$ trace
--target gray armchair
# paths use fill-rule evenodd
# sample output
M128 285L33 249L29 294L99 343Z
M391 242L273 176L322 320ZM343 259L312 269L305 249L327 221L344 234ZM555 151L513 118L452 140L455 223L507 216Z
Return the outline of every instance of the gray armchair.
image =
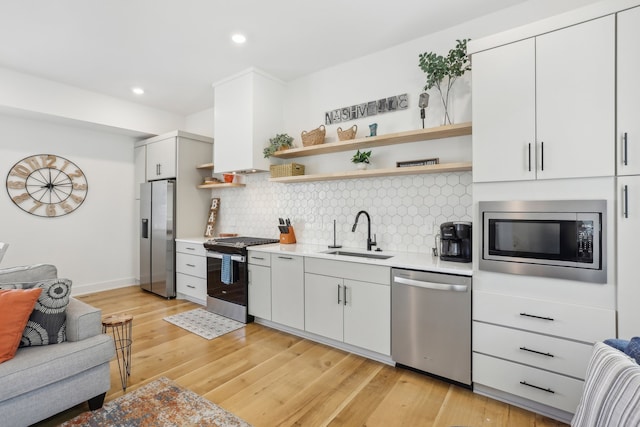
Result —
M106 393L110 388L110 373L109 362L115 354L113 339L109 336L101 333L101 311L72 297L66 309L66 341L58 344L19 348L14 358L0 364L0 415L3 425L26 426L42 420L88 400L91 411L102 407ZM39 264L34 266L0 269L0 284L35 281L56 278L57 273L55 266Z

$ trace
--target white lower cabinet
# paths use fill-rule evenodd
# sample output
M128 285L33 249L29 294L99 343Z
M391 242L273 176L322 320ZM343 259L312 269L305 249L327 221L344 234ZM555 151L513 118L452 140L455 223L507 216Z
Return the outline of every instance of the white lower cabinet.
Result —
M184 298L202 305L206 305L207 293L206 281L207 275L206 252L203 245L194 242L176 241L176 291L179 298Z
M385 355L390 355L390 269L385 267L310 258L305 259L305 330L309 332ZM327 275L328 272L337 276ZM354 280L359 278L364 280Z
M250 315L264 319L271 320L271 279L270 254L248 252L248 311Z
M275 254L271 254L271 321L302 330L304 330L304 258L300 256Z
M559 302L479 291L473 291L473 383L488 387L570 413L575 412L581 395L588 362L590 357L593 343L615 336L615 311L600 308L568 304Z
M474 353L472 358L474 383L481 384L571 413L575 412L582 392L583 381L524 365L480 354Z

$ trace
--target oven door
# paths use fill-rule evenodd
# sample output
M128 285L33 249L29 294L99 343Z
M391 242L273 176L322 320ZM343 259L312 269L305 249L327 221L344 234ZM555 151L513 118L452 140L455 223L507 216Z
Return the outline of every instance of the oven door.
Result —
M232 279L230 283L224 283L222 279L222 272L223 254L215 252L207 251L207 293L209 297L214 298L247 307L247 265L245 256L239 255L231 255L231 273Z

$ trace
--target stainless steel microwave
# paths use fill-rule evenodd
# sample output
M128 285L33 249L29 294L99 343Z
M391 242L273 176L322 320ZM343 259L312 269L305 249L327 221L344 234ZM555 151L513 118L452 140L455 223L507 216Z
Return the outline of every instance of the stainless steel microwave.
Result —
M482 226L482 233L479 269L504 273L547 277L598 283L607 283L606 254L606 200L574 200L570 201L512 201L478 202Z

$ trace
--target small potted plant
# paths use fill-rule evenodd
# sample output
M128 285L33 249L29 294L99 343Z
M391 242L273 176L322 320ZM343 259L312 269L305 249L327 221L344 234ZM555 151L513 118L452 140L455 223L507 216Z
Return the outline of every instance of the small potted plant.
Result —
M363 170L367 168L367 166L370 162L371 151L366 151L360 152L358 149L357 151L353 156L351 160L356 166L359 169Z
M265 147L263 151L264 157L267 158L273 155L277 151L293 147L293 142L294 138L285 133L283 134L278 134L274 137L269 139L269 146Z

